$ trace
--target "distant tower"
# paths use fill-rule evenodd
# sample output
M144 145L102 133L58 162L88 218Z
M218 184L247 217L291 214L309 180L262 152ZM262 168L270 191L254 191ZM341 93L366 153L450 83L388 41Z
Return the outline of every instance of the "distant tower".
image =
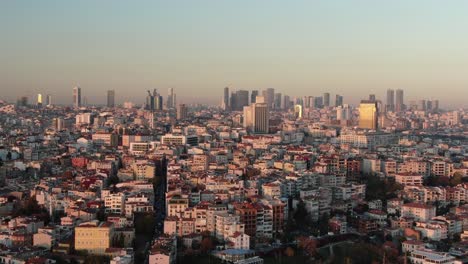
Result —
M37 96L37 105L39 108L42 107L43 103L42 98L42 94L39 93Z
M174 108L175 107L174 100L174 90L172 87L168 89L168 93L166 105L168 109Z
M324 107L329 107L330 105L330 93L324 93L323 98L323 103Z
M375 94L370 94L369 97L369 101L374 102L376 101L376 97Z
M81 107L82 104L81 99L81 88L77 86L73 88L73 104L75 108L77 108Z
M115 91L113 90L108 90L107 93L107 107L112 108L115 106Z
M185 119L187 118L187 114L188 112L187 108L185 104L179 104L177 110L177 119L180 120Z
M387 112L396 110L395 109L395 91L392 89L388 89L387 92L387 99L386 110Z
M273 107L274 100L274 96L275 92L274 88L268 88L262 92L265 99L265 101L270 109Z
M343 96L337 94L336 97L335 101L335 105L336 107L344 105L343 104Z
M224 110L229 110L230 106L229 93L229 87L225 87L224 90L223 100L223 104Z
M281 104L282 94L280 93L275 93L274 96L274 102L273 104L275 109L281 109Z
M376 102L363 100L360 104L359 109L359 128L366 129L377 130L378 126L378 107Z
M46 103L45 101L46 106L51 106L52 104L52 97L49 93L47 96L46 94Z
M251 92L251 96L250 103L255 103L256 101L256 97L259 95L258 90L254 90Z
M396 92L395 108L396 112L399 112L404 111L404 91L401 89L397 89Z

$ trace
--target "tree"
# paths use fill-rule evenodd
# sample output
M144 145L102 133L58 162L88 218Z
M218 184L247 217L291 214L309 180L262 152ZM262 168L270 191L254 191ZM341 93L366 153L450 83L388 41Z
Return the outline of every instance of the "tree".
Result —
M453 176L450 180L450 186L455 186L462 183L463 181L463 174L460 172L455 172Z
M214 249L214 245L213 241L211 237L204 237L201 242L200 247L201 252L206 253L207 253L213 249Z
M296 225L300 227L304 227L307 226L308 220L308 215L309 215L306 209L304 201L300 200L295 211L294 212L294 219L296 223Z

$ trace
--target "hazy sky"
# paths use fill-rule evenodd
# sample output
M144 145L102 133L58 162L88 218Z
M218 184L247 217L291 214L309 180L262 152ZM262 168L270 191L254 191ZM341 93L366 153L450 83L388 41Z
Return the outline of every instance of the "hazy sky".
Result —
M318 95L326 91L345 95L345 102L353 103L373 92L382 99L387 88L405 89L405 99L441 99L441 105L467 106L468 93L468 1L404 0L379 1L307 0L302 1L210 0L124 1L89 0L71 1L56 0L6 1L0 1L0 99L15 100L18 96L51 93L59 103L72 103L72 86L79 85L90 103L103 103L107 89L115 89L117 102L129 100L139 103L144 101L147 89L159 88L165 96L168 87L174 87L180 101L220 102L224 87L228 85L235 89L261 89L272 87L291 96Z

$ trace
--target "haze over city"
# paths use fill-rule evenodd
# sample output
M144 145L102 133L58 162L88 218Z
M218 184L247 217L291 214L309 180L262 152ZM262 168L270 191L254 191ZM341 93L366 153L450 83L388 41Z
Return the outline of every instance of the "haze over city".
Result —
M14 101L21 96L29 96L33 101L37 93L51 94L57 104L72 104L71 88L79 85L90 104L105 104L106 90L116 90L116 102L132 101L139 105L144 102L147 90L158 89L164 96L170 87L176 88L180 102L219 104L223 88L228 86L232 89L261 90L271 87L291 97L327 93L343 95L347 103L356 104L371 93L384 100L386 89L404 89L407 100L417 99L423 94L426 99L439 99L442 105L453 108L464 106L468 81L468 38L465 33L468 25L467 9L468 3L464 1L448 1L441 5L439 1L287 1L242 1L99 1L1 1L0 6L0 33L2 40L0 47L0 99Z

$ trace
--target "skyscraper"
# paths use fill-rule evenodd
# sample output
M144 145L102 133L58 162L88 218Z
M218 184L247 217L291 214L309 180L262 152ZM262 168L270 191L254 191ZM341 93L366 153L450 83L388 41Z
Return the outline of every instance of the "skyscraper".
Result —
M363 100L360 104L359 109L359 128L366 129L377 130L378 124L378 107L376 102Z
M179 104L177 110L177 119L182 120L182 119L186 119L187 118L188 110L185 104Z
M52 104L52 97L49 93L47 96L46 94L46 103L45 101L46 106L51 106Z
M225 110L229 110L230 105L229 98L229 87L225 87L224 89L223 104L223 109Z
M369 97L369 101L375 102L376 101L376 97L375 94L370 94Z
M73 104L75 108L77 108L81 107L82 104L81 99L81 88L77 86L73 88Z
M324 93L323 98L323 103L324 107L329 107L330 105L330 93Z
M249 104L249 92L246 90L240 90L233 93L231 93L230 104L230 106L231 110L236 111L242 111L244 106L250 105Z
M251 96L250 103L254 103L256 102L256 98L259 94L258 95L258 90L254 90L251 92Z
M281 109L281 104L282 94L280 93L275 93L274 96L274 101L273 106L274 104L274 109Z
M42 107L43 103L42 98L42 94L39 93L37 96L37 105L39 108Z
M265 99L265 101L270 109L274 108L273 107L274 99L274 95L275 91L274 88L268 88L262 92Z
M395 97L394 99L395 91L392 89L388 89L387 92L387 101L386 106L385 108L387 112L396 110L395 109Z
M417 105L418 110L423 111L427 110L426 109L426 100L419 100L418 103L418 107Z
M256 103L254 103L249 106L244 106L243 111L244 109L244 127L253 133L262 134L269 132L269 109L265 99L260 96L256 98Z
M107 93L107 107L111 108L115 106L115 91L113 90L108 90Z
M168 109L175 108L176 106L176 96L174 92L174 87L173 89L172 87L168 89L168 94L166 104L166 108Z
M158 93L156 89L154 89L152 94L149 90L147 91L148 95L146 101L146 109L149 110L153 111L156 110L162 110L163 108L163 97Z
M395 102L396 112L399 112L404 111L404 91L401 89L397 89L396 92L396 100Z
M343 96L337 94L335 100L335 105L336 107L344 105L343 104Z

